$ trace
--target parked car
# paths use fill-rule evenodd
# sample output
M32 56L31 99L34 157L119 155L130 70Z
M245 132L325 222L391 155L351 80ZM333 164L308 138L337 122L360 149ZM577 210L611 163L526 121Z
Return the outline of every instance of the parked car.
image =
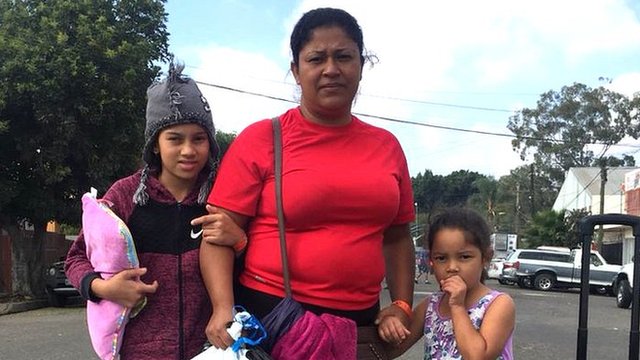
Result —
M497 279L500 284L507 285L512 285L515 283L507 279L501 277L504 265L505 259L506 258L501 257L492 259L487 272L488 278L493 279Z
M619 308L629 308L632 302L632 297L633 291L632 286L633 282L634 262L623 265L619 272L616 276L613 287L616 295L616 303Z
M493 258L490 263L489 266L487 274L488 274L488 278L493 279L499 279L502 272L503 265L504 261L504 258Z
M79 296L79 292L71 285L64 271L64 261L62 260L53 263L45 269L44 276L45 284L46 288L45 288L48 300L51 306L60 307L65 305L69 297Z
M508 256L504 263L500 279L516 282L520 287L532 287L545 292L555 287L580 287L582 249L572 249L567 251L560 249L547 250L529 249L518 249ZM613 293L614 281L621 267L617 265L608 264L598 251L591 251L590 278L589 282L593 292L603 293L604 292Z

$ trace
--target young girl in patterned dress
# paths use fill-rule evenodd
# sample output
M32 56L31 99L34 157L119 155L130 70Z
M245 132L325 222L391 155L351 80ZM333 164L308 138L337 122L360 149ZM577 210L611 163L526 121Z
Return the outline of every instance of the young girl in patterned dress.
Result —
M512 336L515 324L515 307L510 295L488 288L484 283L486 276L486 269L493 255L488 227L485 221L475 212L467 209L457 208L447 210L435 218L429 228L427 240L434 275L440 286L440 290L428 296L414 309L409 330L394 317L386 317L381 319L379 327L380 336L386 341L395 345L395 357L408 349L424 335L425 339L425 359L513 359L512 344Z

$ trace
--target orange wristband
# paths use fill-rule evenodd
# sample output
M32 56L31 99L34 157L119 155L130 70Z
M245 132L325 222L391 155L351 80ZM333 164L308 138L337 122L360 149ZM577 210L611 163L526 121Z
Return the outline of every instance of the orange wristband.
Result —
M234 243L233 250L237 253L239 253L243 251L246 247L248 242L246 234L243 234L243 235L242 239L235 244Z
M392 305L394 305L398 307L405 312L409 319L411 319L412 315L412 311L411 307L406 301L402 300L396 300L392 302Z

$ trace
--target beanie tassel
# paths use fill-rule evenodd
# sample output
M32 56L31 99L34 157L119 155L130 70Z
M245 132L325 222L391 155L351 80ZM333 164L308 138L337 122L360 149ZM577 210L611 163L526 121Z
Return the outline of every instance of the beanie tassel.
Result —
M198 204L206 204L209 193L210 193L214 177L215 177L215 169L217 168L216 163L211 157L209 163L210 171L206 181L202 185L199 192L198 198L197 200Z
M133 196L133 203L141 206L146 205L149 197L148 193L146 191L147 186L146 185L147 177L148 179L149 166L146 164L141 173L140 183L138 187Z

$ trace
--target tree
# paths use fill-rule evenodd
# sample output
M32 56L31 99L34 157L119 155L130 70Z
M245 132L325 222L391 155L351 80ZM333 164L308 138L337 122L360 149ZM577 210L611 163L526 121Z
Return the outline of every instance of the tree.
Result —
M573 85L563 87L560 92L550 91L541 95L536 108L520 110L509 119L508 127L517 137L511 142L515 151L519 151L523 160L532 153L534 164L542 176L549 177L556 188L560 187L566 171L572 167L582 167L593 166L595 160L604 156L609 148L627 136L637 139L639 134L638 121L638 99L631 100L625 96L601 87L593 89L583 84L575 83ZM597 155L586 145L599 144L604 149Z
M564 223L565 221L565 227L567 230L565 237L566 239L565 243L566 243L568 247L575 247L581 245L581 240L582 242L579 226L579 221L586 216L591 215L589 211L585 210L567 210L565 214Z
M522 233L521 229L525 227L537 211L551 208L557 196L558 189L553 186L551 180L547 177L542 175L536 170L535 166L527 165L523 165L510 171L509 175L502 176L498 181L499 207L501 210L506 212L501 224L520 236Z
M468 205L475 210L485 218L489 226L492 231L499 231L498 220L500 214L505 212L499 208L498 201L498 182L492 177L480 177L474 181L473 185L477 190L477 192L471 195L468 200Z
M567 242L567 229L564 218L566 216L564 211L557 212L553 210L544 210L535 214L527 227L525 228L524 235L526 242L528 248L533 248L542 245L569 247L573 245Z
M219 157L221 159L228 149L233 140L237 137L235 133L227 133L219 131L216 131L215 138L216 136L216 141L220 149Z
M15 262L20 264L20 273L15 274L14 292L28 295L41 293L41 257L42 237L47 221L53 219L63 222L78 222L80 211L80 196L92 186L103 192L114 180L131 172L138 166L143 138L146 89L159 74L159 67L153 64L168 60L168 35L165 24L164 1L23 0L0 2L0 162L0 184L3 190L0 196L0 227L7 229L13 239ZM34 237L23 236L21 224L27 222L33 224Z
M452 207L465 205L470 196L477 192L477 189L474 184L477 179L484 177L484 175L466 170L458 170L444 177L445 191L443 198L444 205Z
M436 209L442 205L442 195L444 191L444 181L442 176L433 174L431 170L425 170L424 174L419 173L412 179L412 183L415 201L418 205L419 212L426 214L431 214Z

